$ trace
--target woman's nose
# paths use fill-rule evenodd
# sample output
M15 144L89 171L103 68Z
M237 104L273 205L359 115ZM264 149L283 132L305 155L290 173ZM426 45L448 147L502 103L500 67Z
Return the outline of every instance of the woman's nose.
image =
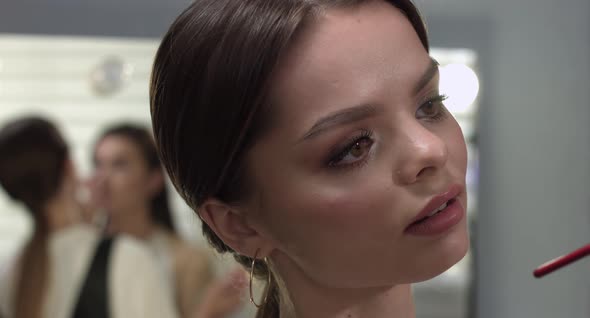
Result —
M404 146L399 151L401 158L395 170L395 177L399 183L412 184L436 175L442 170L448 158L448 149L445 140L417 122L413 127L409 127L403 135L403 141L399 143Z

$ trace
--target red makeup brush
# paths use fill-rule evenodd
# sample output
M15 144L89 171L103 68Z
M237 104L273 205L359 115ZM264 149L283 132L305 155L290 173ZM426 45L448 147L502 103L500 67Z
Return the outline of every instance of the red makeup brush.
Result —
M561 257L559 257L545 263L536 268L533 273L536 278L540 278L556 270L580 259L586 256L590 255L590 244L589 244Z

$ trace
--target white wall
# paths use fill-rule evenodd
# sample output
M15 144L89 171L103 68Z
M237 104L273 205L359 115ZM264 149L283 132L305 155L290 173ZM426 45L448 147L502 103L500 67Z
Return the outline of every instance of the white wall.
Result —
M480 317L590 317L590 264L589 259L540 280L531 279L531 269L542 262L590 242L590 2L586 0L553 1L547 0L522 0L518 1L498 1L497 28L495 45L494 96L494 109L490 111L487 162L483 162L489 179L489 195L480 226Z
M521 318L590 317L590 258L539 280L532 278L532 268L546 261L590 242L590 0L511 0L479 1L469 0L432 1L421 0L420 4L430 18L439 19L481 17L481 21L487 23L487 56L484 87L486 98L480 118L481 188L477 235L478 258L477 287L478 318L512 317ZM444 33L443 29L432 33Z

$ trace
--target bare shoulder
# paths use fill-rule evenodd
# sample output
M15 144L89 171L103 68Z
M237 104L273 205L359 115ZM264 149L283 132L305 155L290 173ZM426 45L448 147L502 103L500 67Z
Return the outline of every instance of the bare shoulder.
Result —
M175 281L177 302L182 316L188 316L197 308L203 295L214 277L213 253L207 249L184 239L169 232L160 232L166 237L166 241L174 260Z
M193 271L197 268L208 268L212 266L212 259L214 255L210 250L197 244L184 239L167 231L163 231L164 234L169 245L177 267L184 268L188 267L187 270Z

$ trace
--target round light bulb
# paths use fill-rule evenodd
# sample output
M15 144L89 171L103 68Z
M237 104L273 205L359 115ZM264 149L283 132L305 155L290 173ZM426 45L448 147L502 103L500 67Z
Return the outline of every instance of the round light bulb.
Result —
M477 75L471 68L464 64L448 64L440 68L440 81L439 88L442 94L448 95L448 99L445 101L445 105L451 113L457 114L462 113L468 113L472 111L473 105L479 91L479 81Z

